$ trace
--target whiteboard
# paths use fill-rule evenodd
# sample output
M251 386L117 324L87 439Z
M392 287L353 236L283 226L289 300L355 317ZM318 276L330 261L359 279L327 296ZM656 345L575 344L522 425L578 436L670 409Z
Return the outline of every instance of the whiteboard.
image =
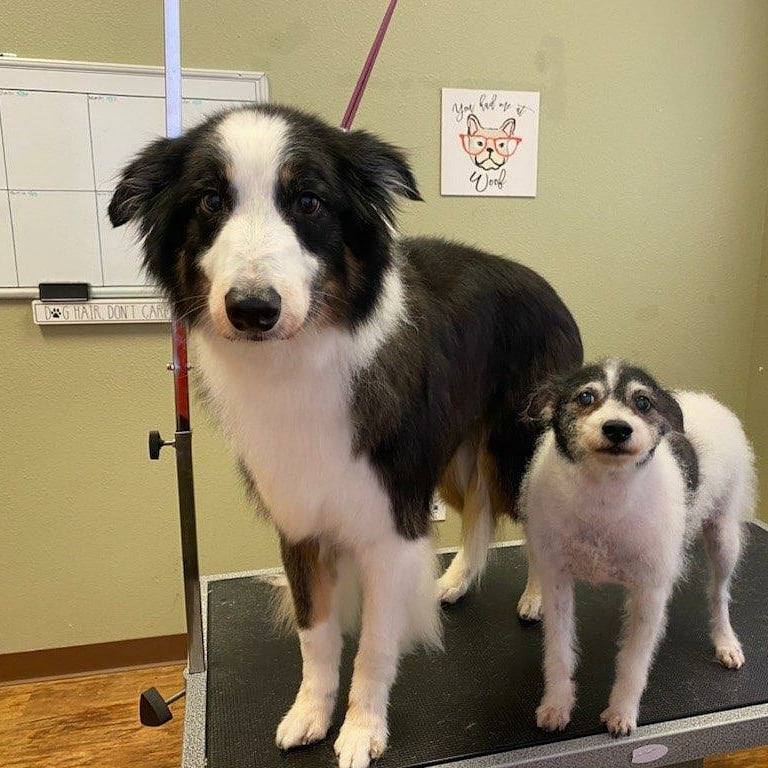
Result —
M141 272L140 248L132 225L113 230L107 216L107 207L122 167L149 141L164 134L164 84L162 68L43 60L1 58L0 67L0 297L35 295L39 282L88 282L96 295L135 296L157 293ZM223 108L268 100L268 82L264 73L184 69L182 81L182 112L185 131Z

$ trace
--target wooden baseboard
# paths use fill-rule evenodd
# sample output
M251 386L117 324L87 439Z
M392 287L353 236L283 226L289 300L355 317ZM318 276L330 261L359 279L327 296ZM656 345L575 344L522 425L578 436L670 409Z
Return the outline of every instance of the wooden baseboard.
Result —
M16 683L41 679L74 676L134 667L181 662L186 659L186 635L180 634L95 644L0 655L0 684Z

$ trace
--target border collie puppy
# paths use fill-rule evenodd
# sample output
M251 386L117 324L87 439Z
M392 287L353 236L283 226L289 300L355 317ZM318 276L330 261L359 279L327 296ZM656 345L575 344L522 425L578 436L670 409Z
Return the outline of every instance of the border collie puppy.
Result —
M387 702L402 650L412 641L440 644L439 609L429 532L431 495L444 477L448 495L466 506L465 533L471 552L453 571L450 585L460 592L482 567L494 513L512 511L524 466L533 452L535 429L520 419L525 393L549 374L579 367L583 355L579 332L570 314L549 284L525 266L460 245L432 239L399 239L393 228L396 197L420 200L411 171L401 151L363 131L346 133L293 109L269 105L242 108L220 114L180 138L155 140L124 170L108 210L114 226L136 221L143 240L146 269L166 292L178 317L188 320L201 381L216 418L279 534L303 658L303 679L296 700L277 729L277 746L286 749L325 738L335 706L345 604L343 575L353 571L362 593L361 628L346 717L334 746L341 766L361 768L384 751L387 741Z
M575 667L573 601L573 580L619 583L626 588L625 617L613 688L601 718L613 736L626 735L636 726L639 705L657 644L663 635L667 602L683 569L688 545L701 530L711 569L711 636L717 658L727 668L740 668L745 658L729 617L729 584L740 553L743 517L753 514L755 502L755 476L752 451L737 416L710 396L691 392L666 393L647 372L614 359L600 365L593 365L543 388L532 398L527 414L550 425L538 444L522 486L521 511L541 582L545 634L544 657L545 694L537 711L537 725L546 730L563 730L568 723L575 700L573 677Z

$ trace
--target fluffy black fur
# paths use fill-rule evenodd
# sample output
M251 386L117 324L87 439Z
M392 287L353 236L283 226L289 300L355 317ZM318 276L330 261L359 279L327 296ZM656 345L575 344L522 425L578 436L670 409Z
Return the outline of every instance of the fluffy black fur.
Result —
M699 464L697 455L693 446L686 436L679 432L673 432L668 435L668 440L674 456L686 484L686 489L689 499L695 494L699 487L700 483Z
M523 471L532 454L538 430L522 420L519 413L529 390L547 375L579 367L582 357L581 339L574 320L551 286L531 269L509 260L444 240L419 238L402 241L403 273L412 324L407 324L382 350L373 364L359 375L355 391L355 411L358 417L358 447L369 454L393 498L401 533L409 537L423 535L428 527L430 498L451 456L467 436L482 431L488 451L496 463L497 489L512 512Z

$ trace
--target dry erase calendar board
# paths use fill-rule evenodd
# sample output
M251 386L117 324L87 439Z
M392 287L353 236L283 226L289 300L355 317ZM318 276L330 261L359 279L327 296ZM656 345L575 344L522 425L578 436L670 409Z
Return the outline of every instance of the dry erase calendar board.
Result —
M0 142L2 149L0 169L0 296L17 296L41 282L87 282L97 288L110 288L110 295L139 295L153 292L140 272L139 248L130 226L113 230L105 213L121 167L148 141L164 134L165 122L163 68L19 59L0 59ZM221 108L268 100L268 86L264 73L224 71L184 70L182 85L184 129L190 128Z

